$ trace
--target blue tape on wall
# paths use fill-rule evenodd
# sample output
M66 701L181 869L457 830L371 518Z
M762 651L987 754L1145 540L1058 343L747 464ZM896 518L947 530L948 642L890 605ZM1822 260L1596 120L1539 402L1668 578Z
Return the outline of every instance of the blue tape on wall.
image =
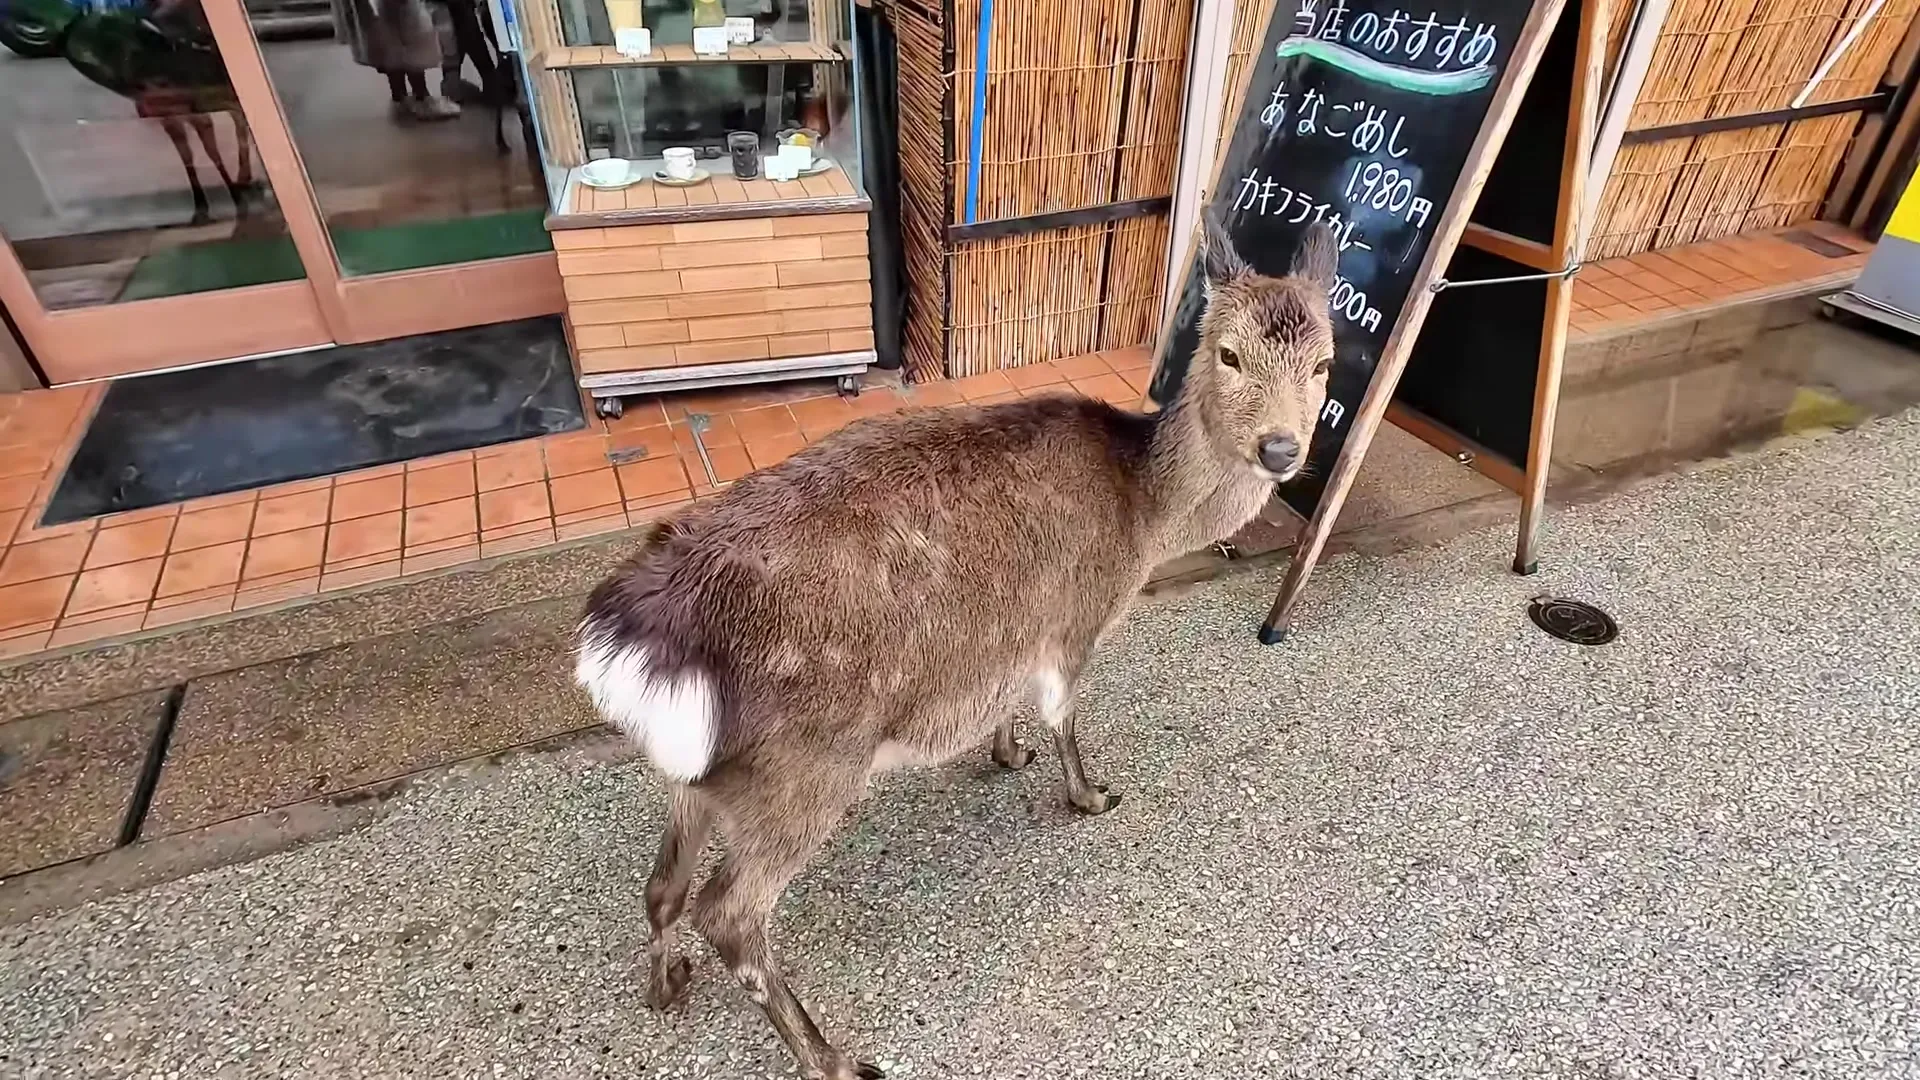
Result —
M977 31L974 82L973 86L969 158L964 213L964 223L971 224L978 220L979 183L984 137L985 106L988 74L988 61L993 8L993 0L981 0Z

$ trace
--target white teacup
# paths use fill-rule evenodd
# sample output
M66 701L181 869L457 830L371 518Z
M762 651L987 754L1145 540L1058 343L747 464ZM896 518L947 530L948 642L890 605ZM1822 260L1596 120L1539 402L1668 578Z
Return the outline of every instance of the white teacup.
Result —
M669 147L663 151L664 171L668 178L678 180L692 180L695 174L696 153L693 149L685 147Z
M610 157L591 161L581 167L581 176L589 185L610 186L625 183L631 176L631 164L627 159Z

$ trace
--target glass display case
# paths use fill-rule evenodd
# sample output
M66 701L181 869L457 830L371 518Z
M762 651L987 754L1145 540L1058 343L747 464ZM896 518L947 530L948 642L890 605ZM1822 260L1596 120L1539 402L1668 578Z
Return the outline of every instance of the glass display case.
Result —
M853 0L524 0L517 27L546 168L552 210L548 218L569 303L568 322L584 385L613 413L622 394L833 374L849 381L873 361L867 225L870 204L861 180L860 85L851 35Z
M859 174L860 137L851 40L851 0L532 0L551 4L552 23L529 19L526 50L537 100L547 91L541 118L553 169L550 176L555 216L625 210L639 211L829 200L865 202ZM631 185L594 187L582 181L581 167L598 160L631 161ZM813 150L801 175L788 179L768 167L783 145L797 140ZM678 148L693 150L696 183L685 186L667 172L666 151ZM816 208L830 212L847 207L830 203ZM694 216L729 216L721 209Z

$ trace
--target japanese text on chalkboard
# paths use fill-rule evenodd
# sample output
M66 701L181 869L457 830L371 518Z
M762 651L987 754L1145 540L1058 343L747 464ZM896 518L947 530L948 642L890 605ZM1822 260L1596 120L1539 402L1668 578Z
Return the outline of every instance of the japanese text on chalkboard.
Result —
M1382 60L1403 57L1410 62L1429 60L1437 71L1453 64L1467 69L1484 63L1496 52L1498 43L1495 28L1485 23L1474 23L1471 30L1464 16L1452 24L1441 24L1438 13L1430 10L1423 20L1398 9L1383 17L1373 12L1361 12L1348 23L1348 10L1344 0L1334 0L1323 9L1317 0L1305 0L1295 14L1295 34L1325 41L1342 41L1381 55Z

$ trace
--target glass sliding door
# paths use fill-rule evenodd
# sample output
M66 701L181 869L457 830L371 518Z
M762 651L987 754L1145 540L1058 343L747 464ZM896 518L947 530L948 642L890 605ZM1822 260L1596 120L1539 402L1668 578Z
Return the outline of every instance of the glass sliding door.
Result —
M194 0L9 0L0 6L0 229L7 251L0 259L0 292L30 338L51 335L59 347L35 346L55 381L196 359L249 343L223 310L252 324L265 317L281 324L256 344L290 348L324 339L303 264L255 145L254 126L203 10Z
M362 342L557 313L565 302L544 223L549 198L530 121L520 106L519 58L503 50L488 0L0 0L0 297L53 383L60 383L337 343Z
M308 179L339 275L343 340L361 340L559 310L558 279L544 222L549 200L535 141L517 106L518 60L503 47L488 0L329 0L332 34L299 38L262 38L258 46L299 161ZM487 306L505 303L509 309L497 314Z

